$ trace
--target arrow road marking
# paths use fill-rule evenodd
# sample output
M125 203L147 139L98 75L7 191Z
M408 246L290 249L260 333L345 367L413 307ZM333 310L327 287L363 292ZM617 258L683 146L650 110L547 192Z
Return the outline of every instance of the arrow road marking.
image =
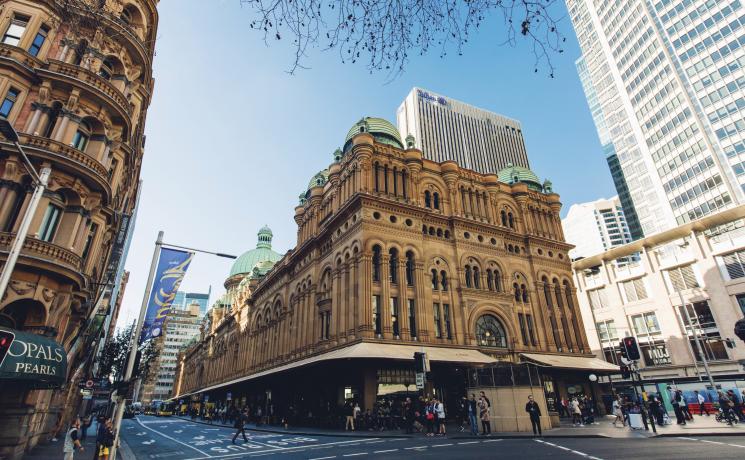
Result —
M202 435L198 436L194 436L193 439L198 440L202 440L206 438Z
M179 434L183 432L183 430L176 430L173 432Z
M151 439L148 441L143 441L142 444L149 445L155 443L155 440Z
M143 436L147 434L146 432L141 432L136 434L138 436Z

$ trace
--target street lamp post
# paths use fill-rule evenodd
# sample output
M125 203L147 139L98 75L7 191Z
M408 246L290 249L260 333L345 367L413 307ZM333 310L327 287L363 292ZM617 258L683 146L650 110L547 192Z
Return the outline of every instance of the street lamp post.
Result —
M24 161L24 165L31 176L35 184L35 188L27 209L24 215L14 241L8 254L8 257L0 275L0 298L4 295L27 235L36 210L46 187L51 173L51 169L46 167L42 168L40 174L37 174L33 166L23 150L19 142L19 137L12 125L6 118L0 118L0 131L8 140L12 142Z
M231 255L164 243L163 240L164 231L159 231L154 250L147 282L136 327L131 338L129 355L123 381L126 382L130 381L134 372L134 362L136 358L139 337L141 333L154 279L161 247L165 246L209 254L231 259L236 259L236 256ZM111 449L109 458L116 459L116 451L120 435L120 428L126 403L126 394L117 395L117 403L113 427L115 431L115 437L113 445Z

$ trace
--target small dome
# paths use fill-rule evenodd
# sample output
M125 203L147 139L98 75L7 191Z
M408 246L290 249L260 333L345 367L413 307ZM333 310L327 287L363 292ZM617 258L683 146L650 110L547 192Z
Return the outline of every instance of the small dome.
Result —
M307 188L308 190L314 187L319 186L324 186L328 180L329 176L329 172L328 169L324 169L313 176L309 182Z
M234 263L230 271L230 277L240 274L251 274L254 267L260 262L269 261L273 263L279 261L282 255L272 250L271 244L273 233L269 227L265 226L258 232L258 239L256 248L248 251L241 255Z
M275 264L275 262L266 260L260 262L254 266L252 271L249 277L253 279L265 276L273 267Z
M541 192L543 188L537 175L529 169L521 166L515 166L510 163L507 167L499 171L498 174L499 181L503 182L507 184L512 184L520 182L526 183L529 189L535 190Z
M372 117L364 117L353 126L349 131L345 139L344 152L347 152L351 146L351 139L356 135L360 133L367 132L371 134L377 142L387 144L404 150L404 145L401 139L401 135L394 125L385 119Z

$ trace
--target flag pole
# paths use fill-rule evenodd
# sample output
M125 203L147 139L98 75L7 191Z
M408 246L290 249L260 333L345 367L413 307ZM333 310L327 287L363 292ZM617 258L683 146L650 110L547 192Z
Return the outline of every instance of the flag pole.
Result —
M129 357L128 357L126 370L123 381L127 382L132 378L139 340L150 296L160 251L163 241L164 231L159 231L155 246L151 263L150 270L137 323L131 339ZM113 426L115 437L113 445L110 451L109 459L116 460L116 451L120 436L120 430L121 422L126 404L126 393L119 395L117 391L117 402L115 416Z

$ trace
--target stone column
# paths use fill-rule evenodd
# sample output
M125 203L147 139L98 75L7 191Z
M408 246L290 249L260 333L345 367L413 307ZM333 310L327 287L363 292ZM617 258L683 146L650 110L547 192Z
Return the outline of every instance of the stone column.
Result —
M379 313L381 316L382 334L384 338L392 338L392 328L390 314L390 273L389 254L381 254L381 285L382 289Z
M428 341L429 333L428 328L430 324L427 320L425 309L428 304L427 293L431 291L426 288L428 280L426 275L424 272L424 262L415 262L415 304L417 335L419 341Z
M335 340L339 340L340 336L346 335L346 329L344 326L344 319L343 321L344 310L340 308L341 304L340 299L340 272L339 268L334 268L331 273L332 282L331 297L331 329L330 334Z
M345 331L352 339L356 338L356 332L361 323L359 316L360 314L360 303L363 298L370 298L370 291L363 292L359 280L359 276L360 270L359 266L360 262L360 258L357 254L350 262L351 271L349 276L350 284L350 297L347 303L348 319L348 323Z
M406 258L405 254L399 268L399 273L403 273L403 277L399 281L399 310L398 314L399 316L398 320L399 324L400 336L402 339L406 339L410 338L410 334L408 314L408 286L406 278Z
M537 326L537 319L542 324L546 340L546 350L551 351L557 351L555 343L551 321L549 317L551 313L549 309L543 286L544 283L539 281L535 283L536 289L536 300L539 302L536 309L540 315L534 322Z
M374 334L374 329L372 325L372 255L365 254L359 257L359 262L361 265L361 270L358 270L359 295L356 297L359 304L357 307L360 313L354 327L361 334L363 338L371 338Z
M32 107L34 110L33 114L30 118L28 122L26 127L25 132L33 135L37 135L35 132L39 124L40 119L44 109L42 105L38 103L32 103Z

